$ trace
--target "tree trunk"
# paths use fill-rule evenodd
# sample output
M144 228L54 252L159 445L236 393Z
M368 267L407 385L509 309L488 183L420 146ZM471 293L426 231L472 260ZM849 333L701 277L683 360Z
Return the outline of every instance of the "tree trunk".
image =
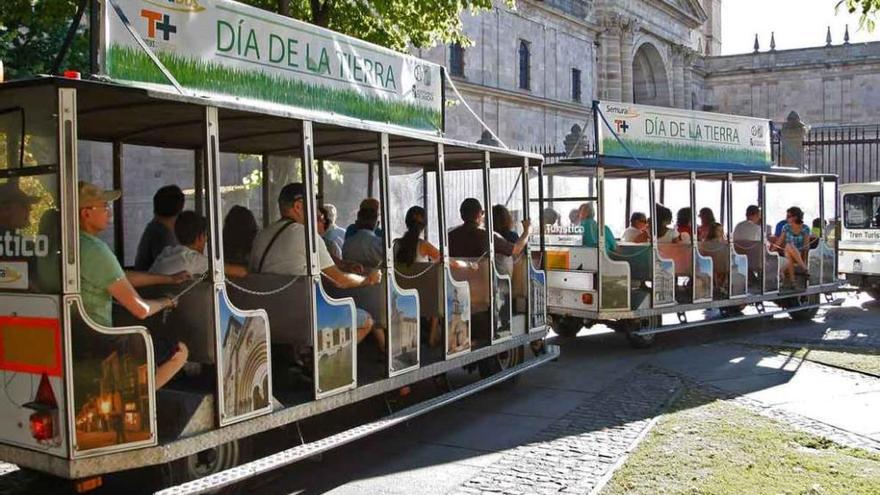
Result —
M290 0L278 0L278 12L283 15L288 16L290 16Z

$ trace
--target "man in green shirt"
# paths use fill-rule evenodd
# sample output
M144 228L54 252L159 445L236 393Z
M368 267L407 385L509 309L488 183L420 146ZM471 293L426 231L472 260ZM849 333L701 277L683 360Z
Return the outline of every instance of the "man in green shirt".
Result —
M79 241L81 296L86 313L96 323L105 327L112 327L112 299L116 300L138 319L144 319L165 309L174 307L177 303L171 298L152 300L142 299L134 287L165 284L178 284L189 279L191 274L184 272L173 275L164 275L139 272L124 272L109 246L96 236L108 227L111 216L112 202L121 197L121 191L106 191L90 183L80 182L78 195L80 232ZM184 365L188 356L188 349L183 342L171 342L153 337L155 359L157 366L155 381L156 388L160 388L172 378Z

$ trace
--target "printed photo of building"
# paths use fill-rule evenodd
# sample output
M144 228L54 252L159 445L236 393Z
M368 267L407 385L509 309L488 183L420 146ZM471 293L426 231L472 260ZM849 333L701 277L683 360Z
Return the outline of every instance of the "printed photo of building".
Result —
M418 365L419 326L418 295L407 295L395 293L392 300L392 311L389 323L389 330L391 353L391 371L399 371Z

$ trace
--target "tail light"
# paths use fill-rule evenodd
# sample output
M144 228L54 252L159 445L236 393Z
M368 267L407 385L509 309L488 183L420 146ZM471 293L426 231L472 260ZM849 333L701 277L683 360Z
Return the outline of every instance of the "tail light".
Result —
M584 305L592 305L593 303L593 295L590 293L583 293L581 298Z
M52 418L52 414L47 411L41 411L30 414L30 427L33 438L39 441L51 440L54 436L54 431Z
M30 415L29 420L32 437L38 441L50 441L54 439L56 434L53 417L58 418L57 412L58 410L57 401L46 373L43 373L34 400L24 405L24 406L36 411Z

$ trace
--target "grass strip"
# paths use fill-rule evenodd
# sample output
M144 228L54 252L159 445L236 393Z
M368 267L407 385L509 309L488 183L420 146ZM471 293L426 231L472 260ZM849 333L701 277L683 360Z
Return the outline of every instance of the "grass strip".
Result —
M751 345L753 347L784 355L790 358L805 360L862 373L880 377L880 350L876 349L843 350L839 349L832 350L818 346L805 346Z
M601 493L605 495L630 494L732 494L736 493L797 494L844 494L861 495L876 494L880 481L880 455L842 446L825 439L795 431L782 424L726 402L716 401L698 391L688 390L659 421L648 437L615 474Z
M636 139L625 139L627 151L615 138L606 138L603 142L603 154L631 158L630 152L639 158L669 160L678 160L725 163L739 163L759 165L769 165L768 156L764 153L756 150L728 147L723 148L666 142L660 143Z
M322 86L265 72L242 70L207 60L199 60L164 51L156 51L156 55L182 86L207 92L272 102L306 109L337 113L356 118L378 122L385 122L425 130L438 130L441 126L441 113L428 108L412 104L388 100L351 90ZM107 58L108 73L115 79L169 85L168 81L142 50L124 46L110 45Z

